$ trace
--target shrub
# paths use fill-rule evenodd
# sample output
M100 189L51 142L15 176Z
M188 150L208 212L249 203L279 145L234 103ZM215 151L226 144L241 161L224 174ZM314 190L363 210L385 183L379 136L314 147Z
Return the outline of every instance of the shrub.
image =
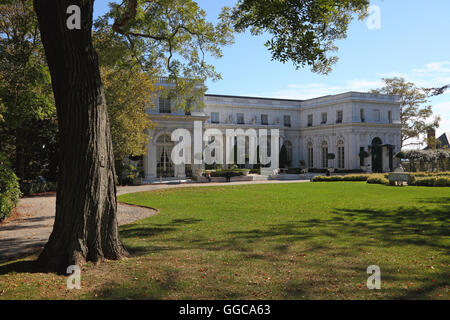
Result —
M387 180L387 175L381 174L373 174L367 179L367 183L370 184L377 184L388 185L390 184L388 178Z
M234 176L247 176L250 170L248 169L229 169L227 170L221 170L211 171L211 177L226 177L227 175Z
M28 181L26 182L22 182L20 185L21 194L26 195L34 194L38 193L53 192L57 191L57 183L48 181L43 183L42 182L32 181Z
M10 215L15 206L16 206L21 195L20 189L17 176L14 173L6 164L6 161L3 161L0 157L0 221L4 219Z
M425 177L421 178L421 177L415 179L415 180L412 184L412 185L417 186L440 187L450 187L450 178L447 176L435 176L433 177Z
M312 179L313 182L330 182L349 181L366 181L369 177L369 175L346 175L344 176L317 176Z

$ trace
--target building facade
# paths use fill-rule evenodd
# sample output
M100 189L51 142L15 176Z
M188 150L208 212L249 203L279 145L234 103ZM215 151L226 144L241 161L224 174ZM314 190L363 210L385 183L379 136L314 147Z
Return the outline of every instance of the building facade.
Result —
M285 148L286 160L284 166L292 168L304 167L317 169L332 168L344 170L355 170L360 169L376 172L387 172L393 170L397 165L394 155L400 150L401 142L400 105L399 97L365 93L350 92L307 100L294 100L222 95L207 95L203 97L204 107L200 109L194 107L188 114L183 110L174 110L174 101L156 96L155 109L149 111L150 117L157 125L152 132L143 166L146 180L153 180L163 178L183 178L190 175L197 169L205 168L201 165L174 165L170 157L174 143L171 139L171 134L175 129L182 128L187 129L193 135L194 123L200 121L204 130L214 128L224 133L228 129L278 129L280 134L280 148Z

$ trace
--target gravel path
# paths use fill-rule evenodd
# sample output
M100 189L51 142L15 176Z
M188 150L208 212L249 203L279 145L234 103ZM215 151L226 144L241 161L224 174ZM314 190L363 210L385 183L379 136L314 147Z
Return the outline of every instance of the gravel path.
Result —
M43 247L47 241L51 233L54 220L56 195L45 195L47 196L29 197L21 199L17 208L18 218L0 224L0 262L22 257L39 252ZM272 183L293 183L301 181L256 181L258 182L213 183L161 185L127 186L118 188L118 195L129 193L173 188L188 187L201 187L227 185L263 184ZM119 225L127 224L152 216L158 212L152 209L118 203L118 219Z

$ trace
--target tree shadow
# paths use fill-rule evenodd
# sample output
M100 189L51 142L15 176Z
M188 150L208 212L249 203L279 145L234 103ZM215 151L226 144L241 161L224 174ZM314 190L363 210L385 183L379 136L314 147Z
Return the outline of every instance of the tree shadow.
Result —
M44 272L43 270L38 263L37 260L21 260L23 261L18 261L7 263L3 265L0 265L0 275L3 275L11 273L40 273Z

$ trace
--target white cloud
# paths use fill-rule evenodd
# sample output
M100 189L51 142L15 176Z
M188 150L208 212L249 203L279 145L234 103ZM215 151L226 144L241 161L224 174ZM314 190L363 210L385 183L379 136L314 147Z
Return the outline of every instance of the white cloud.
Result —
M448 61L444 61L440 62L436 62L430 63L425 65L425 68L413 69L412 71L413 73L424 74L433 75L443 73L450 73L450 62Z
M351 91L366 92L378 88L382 85L381 81L373 81L365 79L355 79L346 81L341 85L329 85L324 83L298 84L289 84L286 89L277 91L270 93L270 96L275 98L294 99L304 100L316 98L324 96L342 93Z

